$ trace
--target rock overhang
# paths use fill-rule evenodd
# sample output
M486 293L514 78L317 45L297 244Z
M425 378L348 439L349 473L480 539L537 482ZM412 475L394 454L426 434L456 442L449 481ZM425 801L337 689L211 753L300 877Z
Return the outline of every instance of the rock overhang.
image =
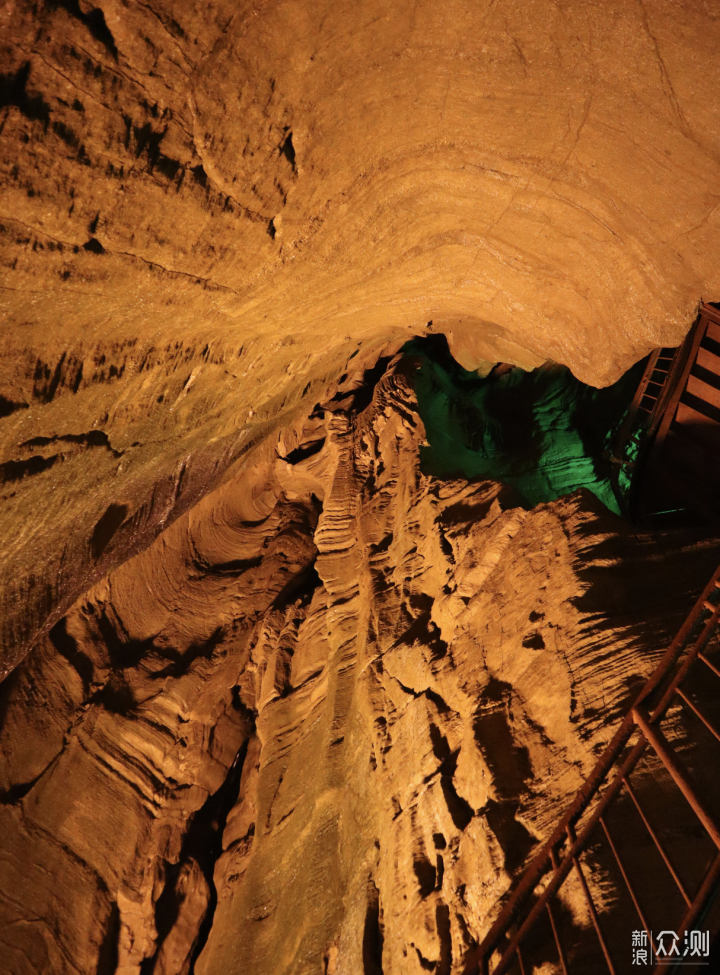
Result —
M27 646L35 629L91 581L83 569L95 527L113 503L139 513L134 545L145 545L174 515L159 486L167 481L170 497L198 477L184 504L191 504L224 476L223 471L285 416L340 376L358 346L368 358L394 352L412 335L441 330L458 360L469 368L497 358L528 368L553 358L593 385L609 384L653 346L679 342L701 297L713 297L720 284L714 249L720 184L716 25L711 12L664 3L471 4L344 4L131 8L104 0L91 13L73 16L68 6L4 11L12 42L3 50L6 317L2 396L30 407L4 419L3 461L17 462L20 443L105 431L109 451L57 451L64 464L12 484L4 497L6 548L5 643ZM18 597L35 603L30 630L13 620Z

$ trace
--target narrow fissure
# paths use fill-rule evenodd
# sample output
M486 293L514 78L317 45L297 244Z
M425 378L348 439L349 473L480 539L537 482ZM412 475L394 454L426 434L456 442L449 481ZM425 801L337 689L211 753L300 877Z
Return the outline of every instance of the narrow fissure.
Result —
M252 724L250 733L241 746L225 781L215 794L210 796L202 808L196 813L183 844L182 859L193 857L203 871L210 893L207 911L201 924L191 955L189 975L194 975L196 962L205 946L212 928L218 898L214 880L214 867L222 852L222 837L228 816L238 797L242 772L250 736L254 731L254 719L248 711Z
M184 898L179 881L183 871L200 870L207 884L209 895L207 907L190 952L188 975L194 975L196 962L205 946L212 928L218 897L214 882L214 867L222 852L222 838L228 815L237 801L242 773L249 741L254 731L254 716L236 699L233 705L242 710L248 724L246 736L222 785L194 815L183 841L180 857L176 864L166 864L163 890L155 905L155 923L158 936L154 954L143 961L140 967L140 975L152 975L163 945L177 923Z
M379 890L371 879L367 886L367 902L362 947L363 975L383 975L382 957L383 953L384 939L380 905Z

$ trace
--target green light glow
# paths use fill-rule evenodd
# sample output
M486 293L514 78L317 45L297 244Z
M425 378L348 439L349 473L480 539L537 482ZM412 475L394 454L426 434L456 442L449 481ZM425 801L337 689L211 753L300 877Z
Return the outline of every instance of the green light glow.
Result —
M451 358L443 339L417 339L403 347L406 354L419 357L419 366L414 384L429 446L421 448L420 461L423 472L439 476L459 475L492 479L516 488L523 505L529 508L573 492L582 487L592 491L614 514L621 514L610 482L612 445L643 372L644 363L638 363L612 386L597 390L578 381L567 368L549 363L529 373L516 368L501 375L492 373L484 379L463 369ZM621 470L621 488L627 489L628 474Z

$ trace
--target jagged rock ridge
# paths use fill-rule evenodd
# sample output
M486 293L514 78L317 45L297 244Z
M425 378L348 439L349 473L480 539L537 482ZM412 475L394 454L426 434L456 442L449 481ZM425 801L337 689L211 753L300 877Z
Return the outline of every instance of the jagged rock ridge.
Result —
M426 331L447 335L454 355L468 368L499 360L532 367L549 358L569 366L582 381L604 385L656 345L676 345L690 326L699 298L720 298L716 242L720 218L720 118L718 111L720 21L711 0L686 5L665 0L527 3L522 0L250 2L246 0L24 0L0 8L0 301L3 317L0 363L0 527L4 556L0 572L0 674L5 675L80 596L218 484L250 443L312 408L322 386L343 373L359 346L371 359ZM95 531L113 505L127 509L109 546L96 545Z
M7 971L139 975L314 973L460 973L513 878L589 770L617 719L719 558L719 543L690 537L637 535L584 491L527 512L500 483L436 479L419 472L418 447L424 438L412 388L413 360L397 360L371 390L359 383L317 405L310 415L255 450L243 471L169 526L152 545L89 589L2 687L3 744L0 771L3 865L0 936ZM571 886L566 909L579 930L589 923ZM600 904L612 909L601 874L592 877Z

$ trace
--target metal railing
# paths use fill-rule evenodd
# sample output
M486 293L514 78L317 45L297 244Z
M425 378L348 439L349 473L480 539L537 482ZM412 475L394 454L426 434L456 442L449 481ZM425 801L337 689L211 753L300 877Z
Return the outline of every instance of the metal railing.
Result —
M605 843L616 864L643 931L650 932L632 871L624 860L608 824L607 812L623 792L631 800L682 898L684 912L676 931L690 931L708 905L720 882L720 828L710 809L692 785L686 769L661 729L671 707L679 706L693 713L719 742L720 734L684 687L690 673L699 667L720 680L720 668L706 655L707 644L717 628L720 609L720 571L719 567L681 628L558 825L529 866L465 970L476 975L501 975L512 970L530 975L523 956L523 944L542 918L547 918L560 970L566 975L573 971L558 923L558 894L571 872L577 877L608 973L617 972L613 954L580 859L591 844ZM653 828L630 777L646 751L657 758L667 772L675 789L687 800L697 821L715 846L717 852L693 897L688 891L657 833ZM664 963L654 970L669 972Z
M643 521L642 499L645 469L651 456L659 451L670 429L699 349L710 322L720 324L720 311L711 305L701 302L696 321L679 348L657 348L650 356L644 373L617 436L610 460L613 464L611 483L622 513L633 521Z
M640 466L657 426L657 420L663 413L668 397L668 391L672 389L678 377L678 364L682 358L683 346L676 348L660 348L651 353L645 370L618 434L611 460L613 464L611 483L622 512L627 517L634 517L634 473ZM624 472L628 484L624 487L621 482Z

